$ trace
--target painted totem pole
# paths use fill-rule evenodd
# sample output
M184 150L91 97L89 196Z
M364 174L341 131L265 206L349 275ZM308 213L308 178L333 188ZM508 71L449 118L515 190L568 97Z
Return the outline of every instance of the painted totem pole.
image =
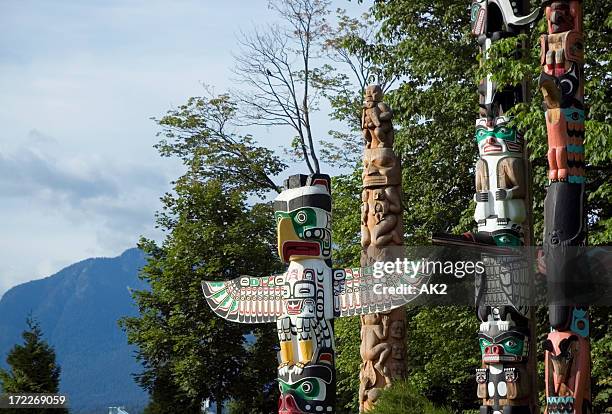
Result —
M243 323L276 323L280 344L278 378L280 391L279 414L334 413L336 388L334 337L332 320L337 317L358 315L389 310L405 304L417 295L376 295L373 287L377 284L399 285L406 282L401 275L374 276L371 268L331 269L331 251L332 245L330 179L326 174L293 175L285 182L286 190L279 194L274 203L278 242L278 254L289 266L285 274L262 277L243 276L229 281L201 283L208 303L216 314L228 320ZM411 283L419 283L419 277L410 278Z
M566 1L544 1L549 33L541 37L541 56L542 72L539 83L544 99L548 140L549 186L545 200L544 252L549 293L556 287L560 287L559 295L553 298L549 306L549 318L552 329L544 343L547 414L591 414L589 319L587 308L578 304L572 305L569 296L571 292L570 284L578 282L568 266L576 255L576 247L586 245L584 169L584 123L585 119L584 96L584 43L582 29L582 3L577 0Z
M523 258L483 253L482 257L486 268L486 280L477 281L477 311L480 321L479 340L482 356L482 367L476 371L477 395L482 399L481 414L534 414L538 412L537 404L535 347L532 339L536 329L528 295L532 290L532 275ZM478 228L473 237L476 242L496 246L522 246L531 242L531 221L530 166L522 133L511 126L507 111L514 105L527 99L526 82L501 89L487 76L479 86L481 112L477 121L475 137L480 157L476 165L475 218ZM472 32L478 39L484 59L493 42L525 32L529 24L539 17L540 9L529 14L529 0L482 0L472 3ZM502 275L509 272L513 277L506 281Z
M393 116L392 110L382 101L383 93L380 85L371 85L366 88L364 105L362 115L362 129L365 143L361 218L361 243L362 247L361 266L366 267L375 262L394 261L399 258L403 244L402 208L401 203L401 172L400 163L393 150L394 133L391 120ZM362 359L359 398L361 412L371 409L383 388L389 385L393 379L405 377L405 309L399 308L389 312L365 315L361 316L361 344L360 351Z
M531 238L531 224L530 167L522 134L511 126L511 119L507 114L508 110L527 97L526 83L500 88L488 75L479 85L480 116L476 122L475 138L480 157L476 165L475 196L476 207L474 215L478 230L458 236L443 234L433 234L434 244L479 246L485 271L476 281L476 297L477 315L481 322L478 335L482 358L482 367L476 371L477 395L482 401L480 414L537 414L535 351L533 340L534 326L529 294L533 282L527 261L522 256L503 253L503 248L529 245ZM540 11L528 12L529 0L477 0L471 7L472 32L477 38L485 60L493 43L504 38L514 37L528 29L529 24L539 17ZM517 44L520 53L521 45Z

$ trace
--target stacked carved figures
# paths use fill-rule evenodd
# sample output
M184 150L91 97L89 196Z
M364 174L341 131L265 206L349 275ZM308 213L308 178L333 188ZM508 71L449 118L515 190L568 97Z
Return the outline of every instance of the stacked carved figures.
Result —
M540 87L544 97L548 138L549 185L545 201L545 211L544 248L547 279L553 297L549 309L549 318L552 330L544 344L545 356L547 414L591 414L589 320L587 308L571 301L571 285L581 284L568 265L577 254L576 247L586 245L584 170L584 149L583 145L585 113L584 102L584 46L582 28L582 1L567 1L544 1L549 33L541 37L541 53L542 73L540 79ZM559 286L561 291L552 291Z
M486 271L477 283L477 307L480 321L479 340L482 357L482 366L476 373L478 397L482 399L481 414L533 414L538 413L536 383L533 311L529 308L532 277L527 263L522 256L482 253ZM477 233L466 236L479 244L495 246L523 246L531 240L529 166L522 134L510 125L512 119L507 116L508 109L527 98L526 82L501 89L491 80L490 74L479 86L481 112L476 124L476 140L480 157L476 166L475 218L478 228ZM484 60L493 43L500 39L515 36L526 30L527 26L539 16L539 11L528 14L529 1L483 0L472 4L473 35L477 36Z
M397 286L405 282L402 275L374 276L371 268L331 269L331 252L332 248L330 178L326 174L292 175L285 183L286 190L279 194L274 203L278 242L278 255L289 265L285 274L262 277L243 276L229 281L201 283L208 303L216 314L231 321L246 323L276 323L280 345L278 375L280 393L279 410L280 414L334 413L336 388L334 337L332 320L337 317L360 315L391 310L414 299L417 295L375 295L374 284ZM389 323L390 336L403 334L403 328ZM420 283L420 278L410 278L410 283ZM388 353L398 352L390 347Z
M478 246L486 271L476 278L476 299L477 313L481 322L478 334L483 366L476 371L477 393L482 402L480 414L534 414L538 412L536 384L533 310L529 307L533 281L527 259L512 248L529 244L531 239L530 208L530 168L522 134L513 127L508 112L514 105L525 100L527 95L526 82L501 88L488 75L479 85L480 115L476 122L475 138L480 157L476 165L475 196L476 207L474 215L478 230L460 235L434 234L434 243L443 245ZM478 0L471 5L472 32L476 36L485 61L494 42L504 38L512 38L523 32L539 15L539 10L528 13L529 1L491 0ZM522 46L517 43L517 55L519 59Z
M370 266L375 262L394 261L401 257L403 240L401 193L401 172L400 163L393 150L394 133L391 121L393 114L388 105L383 102L383 93L380 85L371 85L366 88L362 119L362 129L365 140L361 221L362 267ZM365 315L361 316L361 344L360 351L362 359L359 398L361 412L371 409L383 388L389 385L393 379L405 377L405 312L402 307L389 312Z

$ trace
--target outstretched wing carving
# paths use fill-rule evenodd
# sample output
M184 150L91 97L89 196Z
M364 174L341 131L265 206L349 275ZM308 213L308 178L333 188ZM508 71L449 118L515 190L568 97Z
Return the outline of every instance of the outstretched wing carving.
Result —
M258 277L241 276L232 280L224 281L202 282L202 288L208 304L217 315L228 320L241 323L265 323L274 322L282 313L282 289L283 279L281 274L276 276Z
M420 287L429 280L429 275L421 273L415 275L394 273L375 276L372 267L341 269L334 270L334 311L336 317L341 317L375 313L388 311L406 304L417 298L419 294ZM400 294L380 293L383 287L391 287L395 288L400 286L404 289Z

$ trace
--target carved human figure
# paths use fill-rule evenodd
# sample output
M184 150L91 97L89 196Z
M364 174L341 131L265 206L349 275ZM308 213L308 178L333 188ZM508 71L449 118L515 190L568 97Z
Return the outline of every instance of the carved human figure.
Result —
M371 148L392 147L394 136L393 127L391 121L393 114L391 109L386 103L382 102L383 94L381 87L378 85L368 85L365 91L365 98L362 116L362 128L364 139L366 143L366 148Z
M522 225L526 219L526 208L525 199L527 191L523 153L523 138L515 129L508 126L509 119L505 117L497 117L494 123L488 122L486 118L478 119L475 137L478 145L480 157L476 165L475 195L476 207L474 217L478 224L478 231L491 233L497 245L522 245Z
M581 79L584 62L584 41L582 31L582 12L578 1L552 1L546 8L549 33L541 36L541 62L543 69L539 83L543 95L546 108L546 121L548 133L548 144L549 180L554 181L568 181L572 183L582 183L584 179L584 122L585 118L583 101L584 97L584 83Z
M389 330L389 319L388 315L376 313L377 314L362 315L361 319L362 323L361 332L361 342L360 353L363 360L367 362L371 362L374 368L380 372L383 372L383 366L390 354L391 346L388 342L382 342L388 338Z
M398 245L402 243L401 225L399 225L399 216L401 213L400 187L390 186L388 187L372 189L370 201L368 199L369 210L373 216L374 224L371 234L372 237L371 244L377 247L391 244Z

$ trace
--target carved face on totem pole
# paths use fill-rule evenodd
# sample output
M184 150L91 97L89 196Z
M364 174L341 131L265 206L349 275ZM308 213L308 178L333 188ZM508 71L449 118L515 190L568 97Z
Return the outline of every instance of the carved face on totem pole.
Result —
M550 33L559 33L571 30L574 25L574 18L572 15L569 2L565 1L556 1L551 3L549 7L546 8L546 13L550 26Z
M497 117L491 122L485 118L481 118L477 121L476 128L475 138L479 149L479 153L481 157L492 155L509 155L522 156L523 148L523 137L513 128L508 126L509 117Z
M394 153L392 148L374 148L364 152L364 159L363 157L364 169L362 175L364 187L386 186L393 185L400 185L401 175L399 162Z
M274 202L275 216L277 222L278 252L280 257L284 262L309 258L317 258L327 260L331 258L331 198L329 193L328 182L323 179L312 175L310 185L287 189L280 194Z
M517 330L511 329L492 336L488 331L479 333L479 341L483 362L488 363L519 362L525 359L528 351L527 344L526 335Z
M325 413L333 413L333 406L329 403L335 399L335 372L329 359L329 363L323 362L306 366L299 374L290 371L286 374L279 376L279 386L281 394L279 401L279 414ZM317 356L317 360L324 361L328 358L333 358L332 354L322 355Z
M382 88L378 85L370 85L366 87L365 94L365 101L368 102L378 102L382 101L383 97L383 93Z
M279 414L321 413L332 412L335 395L335 376L332 326L326 320L333 318L331 255L331 204L329 177L320 175L302 176L291 176L286 183L287 189L280 194L274 202L275 216L277 223L278 251L282 260L291 264L284 276L283 295L283 313L277 322L280 345L279 387L281 394L279 401Z
M585 338L570 332L554 332L556 335L549 335L548 339L544 341L543 346L546 351L545 365L547 394L547 412L551 414L573 414L579 409L584 413L590 413L590 382L585 380L590 363L588 342Z
M484 406L493 413L505 411L504 407L513 407L519 412L529 406L529 378L525 364L529 357L529 336L526 329L518 326L512 319L512 313L508 312L505 317L498 312L492 312L489 316L487 321L480 324L479 341L482 356L483 368L476 371L476 381L478 385L478 396L483 399ZM514 400L510 404L509 400Z
M391 109L386 103L382 102L384 95L382 89L379 85L368 85L365 91L365 96L363 105L361 125L364 140L366 144L366 149L375 148L390 148L393 146L394 134L392 122L393 113Z

